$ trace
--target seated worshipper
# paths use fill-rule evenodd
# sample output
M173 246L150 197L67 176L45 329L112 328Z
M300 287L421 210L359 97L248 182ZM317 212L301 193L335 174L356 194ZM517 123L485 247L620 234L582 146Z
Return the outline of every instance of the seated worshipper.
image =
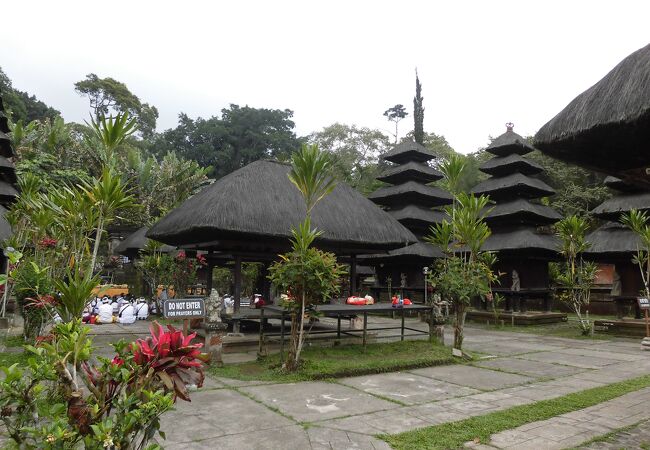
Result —
M117 315L120 309L119 306L116 295L111 298L111 304L113 308L113 314L116 315Z
M102 304L99 306L99 310L97 318L95 323L101 324L105 324L114 322L113 312L113 308L108 297L104 297L102 300Z
M125 302L119 311L117 318L117 322L121 324L133 324L136 319L134 306L131 303Z
M90 311L91 315L95 315L98 314L98 310L99 306L101 303L101 301L99 297L95 296L93 300L90 303Z
M136 308L135 309L135 314L138 320L145 320L148 318L149 312L149 307L144 297L140 297L138 300L138 304Z
M125 294L120 294L117 299L118 309L119 310L121 310L122 306L123 306L128 302L124 295Z

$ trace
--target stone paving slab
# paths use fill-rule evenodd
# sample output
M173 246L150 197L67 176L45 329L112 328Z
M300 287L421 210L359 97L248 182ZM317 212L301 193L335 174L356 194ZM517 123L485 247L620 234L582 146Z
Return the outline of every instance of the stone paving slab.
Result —
M583 356L595 358L599 358L611 359L619 361L637 361L639 357L638 352L635 354L622 353L617 349L613 348L609 349L604 348L596 349L585 349L570 348L566 349L557 350L557 353Z
M490 369L496 369L520 374L532 377L543 378L553 378L571 375L585 371L585 369L569 366L550 363L539 361L528 360L516 358L498 358L496 359L476 361L475 365Z
M161 420L161 428L168 431L165 447L170 447L170 444L193 443L198 440L211 439L225 436L229 434L254 432L293 425L293 422L262 405L231 389L214 389L194 393L191 402L177 401L173 413L164 415Z
M392 399L408 405L412 405L426 402L437 401L454 397L464 396L479 392L475 389L461 386L405 372L392 373L346 378L337 381L342 384L347 385L371 394Z
M390 450L391 448L387 443L371 436L363 434L336 430L319 427L310 427L307 431L312 450L352 449L367 450Z
M163 442L165 450L212 450L216 449L223 450L261 449L268 450L302 450L311 448L309 437L301 426L293 425L293 426L248 432L227 435L215 438L209 438L182 443L170 443Z
M450 366L442 366L419 369L411 371L411 373L464 386L482 390L492 390L527 383L534 380L532 378L520 375L512 374L465 365L454 365Z
M543 362L547 362L588 369L595 369L621 362L617 360L598 357L591 357L567 354L555 352L539 352L537 353L532 353L519 356L520 358Z
M650 448L650 421L645 421L628 430L621 431L612 436L605 441L592 443L583 447L579 447L582 449L603 450L638 449Z
M320 382L305 382L276 385L265 385L244 387L238 389L247 393L271 408L276 408L300 422L309 422L389 409L393 409L398 407L397 403L390 402L352 388L334 383Z

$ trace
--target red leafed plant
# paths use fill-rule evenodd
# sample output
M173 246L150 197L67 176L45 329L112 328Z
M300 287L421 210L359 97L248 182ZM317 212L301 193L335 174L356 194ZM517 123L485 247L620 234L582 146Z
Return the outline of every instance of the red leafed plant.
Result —
M203 363L205 357L200 351L202 343L191 344L196 332L184 337L182 331L175 329L172 325L167 325L167 332L159 323L155 322L150 326L151 336L145 339L139 339L131 345L135 364L153 369L154 373L170 391L183 400L190 401L187 385L202 386L204 380Z

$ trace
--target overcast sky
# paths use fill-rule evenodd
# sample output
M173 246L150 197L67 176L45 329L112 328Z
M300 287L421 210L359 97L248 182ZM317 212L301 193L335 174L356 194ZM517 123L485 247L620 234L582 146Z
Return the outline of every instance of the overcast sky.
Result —
M456 150L466 154L486 145L489 135L496 136L505 131L505 122L512 121L518 134L532 135L578 94L596 82L627 55L650 42L650 1L418 1L315 1L137 1L39 1L22 0L0 3L0 64L18 89L27 91L61 111L68 121L80 121L88 117L88 102L75 93L72 84L91 72L123 81L141 100L159 107L158 130L174 127L181 111L193 116L211 117L230 104L293 110L298 135L314 132L336 121L390 131L391 127L382 114L389 107L401 102L410 114L401 124L400 135L413 128L414 71L417 66L423 88L426 131L444 135Z

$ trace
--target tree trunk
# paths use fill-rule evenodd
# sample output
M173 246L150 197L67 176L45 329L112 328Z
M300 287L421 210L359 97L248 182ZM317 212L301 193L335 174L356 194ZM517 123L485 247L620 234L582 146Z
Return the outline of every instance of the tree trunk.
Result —
M304 321L306 302L305 294L303 291L301 310L299 321L299 333L294 365L295 365L296 369L299 367L300 357L304 341Z
M101 236L103 232L104 219L101 213L98 221L97 232L94 245L92 258L90 268L90 277L93 274L99 249L100 242L101 240Z
M465 321L466 313L466 304L458 303L456 310L456 315L454 325L454 343L453 348L460 350L462 350L463 337L463 330Z
M299 326L298 321L298 315L296 311L293 311L291 315L291 331L288 351L286 360L284 364L284 369L290 372L297 370L296 359L298 343L298 330Z

